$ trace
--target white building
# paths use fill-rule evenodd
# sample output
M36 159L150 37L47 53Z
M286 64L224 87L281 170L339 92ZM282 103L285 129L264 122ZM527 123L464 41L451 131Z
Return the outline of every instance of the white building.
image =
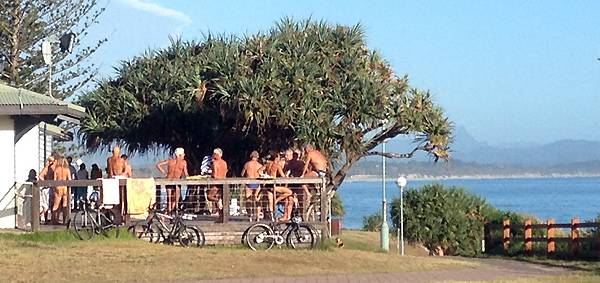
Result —
M64 138L64 131L53 124L62 121L77 121L86 114L83 108L66 102L23 89L18 89L0 84L0 228L15 228L17 224L17 207L15 199L15 184L24 182L28 177L28 173L32 169L39 173L46 157L50 155L53 137Z

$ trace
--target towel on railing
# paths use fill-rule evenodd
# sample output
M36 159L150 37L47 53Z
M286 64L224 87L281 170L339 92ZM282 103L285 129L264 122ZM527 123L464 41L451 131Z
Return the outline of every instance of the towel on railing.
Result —
M154 178L149 178L147 179L127 179L127 214L134 218L145 218L147 215L148 207L154 203L155 199L155 194L156 190Z
M102 203L106 205L106 204L113 205L118 205L120 202L119 183L119 179L102 179Z

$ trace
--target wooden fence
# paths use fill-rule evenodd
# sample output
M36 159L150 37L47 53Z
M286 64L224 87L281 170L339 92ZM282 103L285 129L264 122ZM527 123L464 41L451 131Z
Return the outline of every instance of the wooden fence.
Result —
M589 222L581 223L578 218L573 218L570 223L556 223L554 219L549 219L546 223L538 224L533 224L530 219L524 221L524 223L511 223L509 219L504 220L502 224L486 224L484 231L486 246L486 250L491 249L494 242L492 232L501 232L501 242L504 253L508 254L511 246L511 242L523 242L522 251L526 254L532 254L534 251L534 243L545 243L546 248L545 251L547 255L553 255L557 253L557 243L566 243L570 249L562 253L569 253L573 256L579 256L582 251L582 243L597 243L595 251L585 250L586 254L594 254L600 257L600 233L597 229L594 233L586 229L600 228L600 223L596 222ZM559 228L569 230L569 233L557 233ZM512 236L513 235L518 235L518 237Z
M263 191L270 190L275 196L275 191L271 187L286 185L292 187L298 187L302 185L308 185L312 190L316 192L317 202L316 208L318 217L311 222L316 226L321 229L321 235L325 236L329 235L328 214L329 216L329 202L326 189L326 180L323 178L280 178L269 180L261 180L246 178L238 178L216 179L209 178L205 179L155 179L155 184L157 188L157 193L165 190L167 186L197 186L201 187L218 186L222 188L221 194L223 211L213 224L207 223L211 227L219 227L218 231L226 232L229 229L238 230L244 225L238 222L229 224L231 219L230 211L230 207L232 196L232 191L239 192L248 184L260 184L262 188L266 185L273 185L268 189L263 189ZM68 203L71 203L70 197L71 197L70 189L73 187L86 187L90 186L97 187L102 187L102 179L96 180L73 180L67 181L45 180L41 180L33 184L32 190L31 213L31 231L40 231L40 188L45 187L67 186L69 188L68 199ZM127 179L119 179L119 185L126 190ZM70 214L66 217L70 220Z

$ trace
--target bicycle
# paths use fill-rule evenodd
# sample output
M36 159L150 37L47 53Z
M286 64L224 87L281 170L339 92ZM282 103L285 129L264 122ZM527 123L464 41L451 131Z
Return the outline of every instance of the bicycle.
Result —
M303 223L301 216L295 214L289 221L281 222L257 223L247 228L244 234L245 236L245 242L251 250L270 250L274 245L281 246L285 243L289 247L296 249L311 249L315 247L317 243L317 238L314 227L308 223Z
M173 217L163 213L161 213L154 209L149 209L150 214L145 222L136 224L132 226L128 229L130 233L141 239L145 239L153 243L158 243L173 244L178 241L182 246L187 247L195 243L196 247L202 247L205 243L205 236L203 231L199 228L194 226L190 226L184 223L183 217L177 214ZM167 220L172 224L167 225L163 219Z
M95 235L103 234L104 236L108 236L110 231L115 230L115 237L119 238L119 225L115 224L114 220L115 218L114 213L110 210L98 206L99 192L93 192L88 199L79 200L83 210L78 211L70 222L73 226L76 234L82 240L91 240Z

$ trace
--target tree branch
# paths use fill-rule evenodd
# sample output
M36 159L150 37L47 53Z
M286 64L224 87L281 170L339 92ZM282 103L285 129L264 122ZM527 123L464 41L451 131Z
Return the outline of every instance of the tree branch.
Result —
M388 152L382 153L384 152L374 151L366 152L363 156L363 157L368 156L375 156L375 155L379 156L383 156L387 158L412 158L415 152L419 151L417 150L429 151L430 148L429 148L425 146L417 146L419 147L415 147L412 151L405 153L396 153Z

